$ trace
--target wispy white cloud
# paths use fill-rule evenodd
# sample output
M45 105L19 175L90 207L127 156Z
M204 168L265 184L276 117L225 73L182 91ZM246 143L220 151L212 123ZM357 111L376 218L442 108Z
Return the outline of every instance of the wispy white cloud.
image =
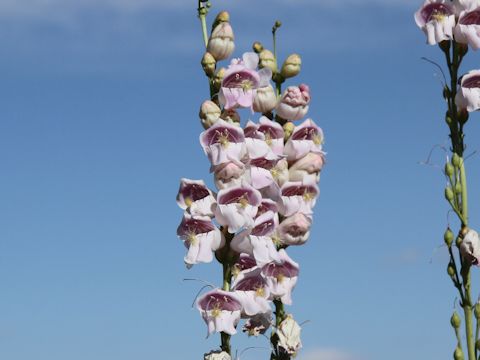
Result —
M335 348L318 348L306 352L303 354L299 355L298 360L360 360L360 357L354 355L344 350Z

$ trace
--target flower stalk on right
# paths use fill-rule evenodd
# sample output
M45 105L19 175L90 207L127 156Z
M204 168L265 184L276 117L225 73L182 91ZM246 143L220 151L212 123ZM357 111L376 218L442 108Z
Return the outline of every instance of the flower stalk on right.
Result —
M480 360L480 304L472 299L471 274L473 266L479 266L480 256L480 239L478 233L469 227L467 180L465 165L465 126L468 121L470 112L480 110L480 70L473 70L463 75L459 72L462 62L470 49L475 50L480 49L480 0L427 0L415 14L415 22L425 33L428 45L437 45L444 55L448 71L443 89L443 96L447 105L445 120L449 130L450 147L444 171L447 182L444 194L446 200L458 219L458 228L448 226L444 234L444 239L449 255L447 273L458 293L459 302L463 313L463 320L455 310L450 320L457 342L453 354L454 360Z

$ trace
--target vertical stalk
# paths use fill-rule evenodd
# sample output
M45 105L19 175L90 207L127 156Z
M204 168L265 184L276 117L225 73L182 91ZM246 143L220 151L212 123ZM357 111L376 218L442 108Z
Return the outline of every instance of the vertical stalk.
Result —
M206 20L206 16L208 12L208 11L207 7L202 5L202 1L198 0L198 15L200 19L201 23L203 38L205 46L205 48L207 48L208 42L208 36Z

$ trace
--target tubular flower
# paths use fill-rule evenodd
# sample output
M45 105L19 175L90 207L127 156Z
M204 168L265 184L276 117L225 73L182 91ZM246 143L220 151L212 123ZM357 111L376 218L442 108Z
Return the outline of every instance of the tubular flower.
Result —
M288 182L283 185L281 189L281 199L279 211L281 214L288 217L298 212L308 216L312 215L316 200L319 194L319 187L313 182L304 181L302 182Z
M415 14L415 19L417 26L423 30L427 37L427 43L430 45L434 45L442 41L453 39L453 29L455 26L455 9L451 1L444 0L426 0L420 9Z
M270 326L272 322L272 315L271 311L265 313L257 314L249 318L245 323L242 329L242 331L248 334L248 336L258 336L265 333Z
M469 229L464 238L460 246L460 250L462 257L466 259L470 264L480 266L480 239L478 234L475 230Z
M299 265L289 258L285 250L279 250L279 254L281 261L280 263L272 262L262 267L262 272L266 279L270 292L270 300L280 298L282 302L287 305L292 305L291 293L297 282L299 273Z
M239 233L235 235L230 245L233 250L240 253L245 253L253 256L258 266L262 266L272 261L280 261L279 255L273 242L270 236L274 231L277 225L274 212L268 211L255 219L253 227L245 229Z
M248 139L254 139L258 141L252 141L251 148L256 146L257 150L251 157L260 157L267 153L263 144L264 142L273 153L279 156L283 156L284 144L284 131L280 124L271 120L264 116L262 116L259 121L259 125L250 121L248 122L244 130L245 137L248 145ZM251 154L253 151L249 149ZM258 143L263 142L262 145Z
M242 162L238 161L229 161L231 162L224 163L213 168L214 174L214 181L217 189L225 189L230 187L242 185L241 184L245 170L245 166Z
M301 340L300 338L301 328L293 318L292 315L289 314L281 323L278 329L278 334L279 340L278 344L284 351L290 355L295 355L302 346Z
M215 332L224 332L227 334L232 335L236 334L236 328L241 316L242 306L238 297L232 292L227 292L219 289L215 289L206 293L197 300L197 307L208 328L208 336Z
M216 201L212 193L206 186L203 180L193 180L182 178L180 184L179 191L177 197L177 203L181 209L186 210L193 215L208 216L213 217L213 211L212 207Z
M467 44L471 46L473 50L478 50L480 47L480 3L476 2L471 2L469 9L462 11L459 16L457 24L454 29L454 37L457 42Z
M205 216L193 216L187 213L185 213L181 223L177 230L177 234L183 241L188 250L187 254L184 259L185 263L189 268L198 263L210 263L213 259L213 252L224 246L225 242L223 235L217 227L215 227L210 218Z
M232 125L221 119L219 119L216 123L207 130L201 133L200 138L201 145L213 166L215 166L235 160L240 161L246 153L245 140L243 131L240 127Z
M282 221L277 229L278 242L282 245L301 245L305 243L308 239L310 234L310 229L312 222L310 218L301 213L297 213L289 217L288 217Z
M227 226L230 233L234 233L244 227L252 227L254 223L253 217L254 218L258 210L262 198L260 192L247 183L243 182L240 186L236 186L226 189L220 190L217 196L217 205L214 212L217 221L220 225Z
M318 182L320 172L323 167L325 161L323 153L316 153L312 152L299 159L289 167L289 181L296 181L309 180L311 181Z
M235 279L240 276L243 277L245 273L249 270L257 267L257 264L253 256L251 256L245 253L241 253L238 259L234 265L232 270L232 274Z
M300 125L295 128L291 136L287 142L284 151L287 156L288 161L298 160L311 152L322 153L323 135L323 131L314 123L312 119L307 119Z
M231 26L228 22L221 22L214 28L208 42L207 51L218 61L226 59L230 57L233 52L235 47L233 30Z
M234 283L232 289L239 298L243 308L242 313L242 317L247 318L261 313L265 313L271 311L270 303L268 300L270 294L265 279L262 274L260 267L249 272L239 281Z
M473 70L465 74L461 79L460 84L455 100L457 106L462 109L465 109L469 112L475 111L480 109L480 70Z
M226 71L223 78L219 95L219 99L226 109L230 109L238 107L252 108L253 100L256 90L260 87L264 87L268 85L272 74L270 69L266 68L256 71L259 59L257 54L253 53L245 53L241 59L233 59L230 65Z
M282 96L278 101L276 109L277 115L286 120L294 121L302 119L306 114L308 112L310 100L310 91L308 85L302 84L298 86L289 86L284 92Z

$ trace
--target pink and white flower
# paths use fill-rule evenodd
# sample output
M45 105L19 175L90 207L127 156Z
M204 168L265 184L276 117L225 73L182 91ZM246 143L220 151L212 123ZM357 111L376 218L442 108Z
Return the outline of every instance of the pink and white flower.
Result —
M245 227L252 227L254 224L254 218L258 210L262 198L260 192L244 181L240 186L236 186L226 189L220 190L217 196L217 205L214 212L217 222L224 226L228 226L228 230L230 233L234 233Z
M278 102L276 107L276 111L277 115L286 120L292 121L301 119L305 116L308 111L311 97L310 96L310 89L306 84L302 84L298 86L289 86L284 92Z
M249 318L245 323L242 329L243 332L246 332L250 336L258 336L265 333L267 329L271 326L272 320L272 315L271 311L269 312L257 314Z
M213 166L215 166L232 161L240 161L246 153L245 140L243 131L240 127L232 125L221 119L219 119L216 123L207 130L201 133L200 138L201 145Z
M457 24L454 29L454 37L457 42L470 45L474 50L478 50L480 47L480 3L477 1L470 1L468 8L460 13Z
M291 136L287 142L284 151L287 156L288 161L298 160L311 152L322 153L323 135L323 131L314 123L312 119L307 119L300 125L295 128Z
M281 199L279 211L281 214L288 217L298 212L308 216L312 215L316 200L319 194L319 188L314 182L306 181L300 182L288 182L283 185L281 189Z
M289 171L289 181L296 181L309 180L315 182L319 182L319 176L320 172L323 167L325 161L325 157L323 153L317 153L311 152L296 161L290 166Z
M259 59L257 54L251 52L244 53L242 59L233 59L230 65L226 71L223 78L219 95L219 99L226 109L236 108L237 107L252 108L254 98L256 91L259 87L264 87L268 85L272 75L271 69L265 68L255 71L258 65Z
M476 111L480 109L480 70L473 70L462 76L455 100L457 106L461 109L465 109L469 112Z
M290 313L281 323L277 330L277 334L279 339L278 343L279 347L283 349L287 354L294 356L302 346L301 340L300 338L301 328L298 324L293 318Z
M195 216L185 213L181 223L177 230L177 234L183 241L188 250L187 254L184 258L185 263L189 268L198 263L210 263L213 259L213 252L224 246L225 242L223 235L217 227L212 222L211 218L206 216Z
M213 206L216 202L214 195L206 186L203 180L193 180L182 178L180 184L179 191L177 197L177 203L181 209L186 210L193 215L208 216L213 217Z
M279 255L270 235L274 233L275 227L278 225L274 212L268 211L255 219L253 227L245 229L239 233L235 235L230 245L233 250L240 253L245 253L253 256L258 266L262 266L272 261L280 261Z
M460 251L464 259L470 264L480 266L480 239L478 234L474 229L469 229L464 237L462 242L460 246Z
M310 229L312 222L311 218L301 213L296 213L291 216L284 219L277 228L277 232L278 240L281 245L301 245L305 243L308 239L310 234Z
M297 282L299 273L299 265L292 260L287 254L285 249L278 250L281 261L280 263L272 262L262 267L262 272L266 279L270 292L270 300L281 298L282 303L288 305L292 304L291 294Z
M257 124L251 121L248 122L244 130L245 137L247 142L247 146L251 157L255 157L264 156L267 152L267 147L275 154L279 156L283 156L284 142L284 131L280 124L271 120L264 116L262 116ZM253 139L250 146L248 144L249 139Z
M430 45L434 45L445 40L451 40L453 37L453 29L455 26L455 8L452 2L447 0L426 0L420 9L414 15L417 26L423 30L427 37L427 43Z
M243 308L242 313L242 317L247 318L258 314L270 312L271 310L270 303L268 300L270 293L265 279L262 274L261 269L258 268L248 272L243 278L238 281L234 281L232 289L239 298Z
M214 332L223 332L230 335L236 334L236 327L241 317L242 305L236 293L224 291L219 289L215 289L201 296L197 301L197 307L208 328L208 335L210 335Z
M214 167L212 169L214 172L214 178L215 186L219 189L225 189L230 187L242 185L241 184L245 170L245 166L242 162L238 161L231 161Z

